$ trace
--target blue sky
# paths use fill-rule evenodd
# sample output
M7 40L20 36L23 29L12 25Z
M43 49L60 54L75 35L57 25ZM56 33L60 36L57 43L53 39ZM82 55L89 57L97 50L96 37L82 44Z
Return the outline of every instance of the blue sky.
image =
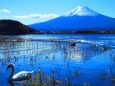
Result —
M12 19L17 20L25 24L31 24L33 23L46 21L53 18L58 17L60 15L62 15L67 13L72 10L78 6L86 6L102 14L115 18L115 0L0 0L0 19Z

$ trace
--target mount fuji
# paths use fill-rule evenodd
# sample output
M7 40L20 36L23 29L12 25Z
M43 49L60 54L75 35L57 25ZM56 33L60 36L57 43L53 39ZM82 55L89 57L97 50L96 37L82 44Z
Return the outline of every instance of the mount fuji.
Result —
M101 14L93 10L88 8L89 7L84 6L80 6L71 11L67 13L66 14L51 20L45 22L37 23L29 25L32 28L37 29L35 30L46 31L62 32L64 31L65 33L66 31L70 32L73 31L71 32L76 31L115 31L115 18L112 18Z

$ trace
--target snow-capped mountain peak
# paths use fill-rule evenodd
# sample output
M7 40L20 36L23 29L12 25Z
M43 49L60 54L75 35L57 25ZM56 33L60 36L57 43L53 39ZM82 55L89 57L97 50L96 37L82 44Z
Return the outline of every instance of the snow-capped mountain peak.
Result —
M115 19L104 15L92 10L85 6L80 6L76 8L68 13L69 14L63 15L61 16L48 21L34 24L30 25L31 28L34 28L38 30L45 31L52 31L57 32L55 31L64 32L69 31L71 32L76 31L74 32L79 31L77 32L82 31L97 31L95 32L102 31L115 31Z
M65 16L71 16L75 15L80 16L96 16L100 14L90 9L86 6L78 6L78 7L66 14Z

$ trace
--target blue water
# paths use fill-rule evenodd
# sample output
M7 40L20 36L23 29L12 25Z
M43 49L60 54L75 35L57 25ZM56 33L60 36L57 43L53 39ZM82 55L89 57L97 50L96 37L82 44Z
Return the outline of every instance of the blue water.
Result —
M95 35L81 34L76 35L74 34L67 35L65 34L43 34L38 35L31 35L11 36L0 36L0 82L0 86L8 86L10 85L8 81L7 80L8 75L10 74L11 70L6 71L7 65L12 62L15 66L15 73L19 72L20 71L30 71L35 70L36 73L38 69L42 70L43 74L46 75L51 75L51 72L54 71L56 78L57 79L61 81L61 83L66 82L70 82L72 86L77 86L75 85L82 86L88 85L93 86L114 86L115 84L115 35L113 34L108 35L106 34L93 34ZM76 71L80 71L80 75L75 75ZM14 82L15 85L22 85L18 82ZM76 44L73 47L72 44ZM104 75L106 75L106 78L104 78Z

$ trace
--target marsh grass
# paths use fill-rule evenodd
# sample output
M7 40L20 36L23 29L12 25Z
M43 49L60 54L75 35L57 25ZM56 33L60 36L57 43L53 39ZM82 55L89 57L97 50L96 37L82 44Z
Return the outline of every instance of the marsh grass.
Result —
M54 68L54 70L50 69L48 70L52 71L48 75L43 72L40 68L37 69L39 70L35 72L30 80L21 82L21 85L24 86L74 86L73 82L78 85L78 86L80 85L91 86L92 84L90 81L84 80L85 76L84 72L80 69L79 68L75 68L74 71L70 70L71 59L77 62L84 60L84 61L91 58L91 57L96 55L101 54L108 51L109 49L108 47L104 45L102 46L97 46L97 42L93 45L88 45L88 47L82 47L82 44L74 42L50 42L52 43L47 42L42 44L44 45L40 46L39 42L29 42L28 44L28 40L18 39L17 39L14 41L10 41L3 39L1 39L0 42L1 44L0 51L2 54L3 58L0 58L0 60L1 66L5 66L11 62L15 64L19 62L21 58L24 62L29 61L29 63L33 66L34 66L34 62L38 62L42 60L48 61L55 62L58 55L58 54L62 54L65 65L66 63L67 69L63 70L60 69L62 68ZM97 75L98 79L102 79L107 80L111 76L112 84L113 85L115 85L115 74L113 69L114 63L115 53L114 55L114 50L110 53L109 54L111 59L110 62L110 71L111 75L109 74L105 72L99 72L101 73ZM64 77L61 73L61 72L66 70L65 75ZM53 50L53 52L52 56L50 57L49 53L51 53L52 51L50 50ZM91 71L90 73L95 73L95 71ZM91 49L92 50L87 50L87 48ZM57 52L60 50L60 53ZM23 50L24 52L24 53L22 52ZM30 41L33 39L29 40ZM83 58L80 58L81 57ZM76 83L75 82L76 80Z
M61 84L59 80L57 80L55 76L54 71L52 71L51 76L49 75L44 75L42 71L41 71L39 68L38 73L34 73L33 77L29 80L24 82L23 80L22 84L21 82L22 86L60 86L60 84Z

